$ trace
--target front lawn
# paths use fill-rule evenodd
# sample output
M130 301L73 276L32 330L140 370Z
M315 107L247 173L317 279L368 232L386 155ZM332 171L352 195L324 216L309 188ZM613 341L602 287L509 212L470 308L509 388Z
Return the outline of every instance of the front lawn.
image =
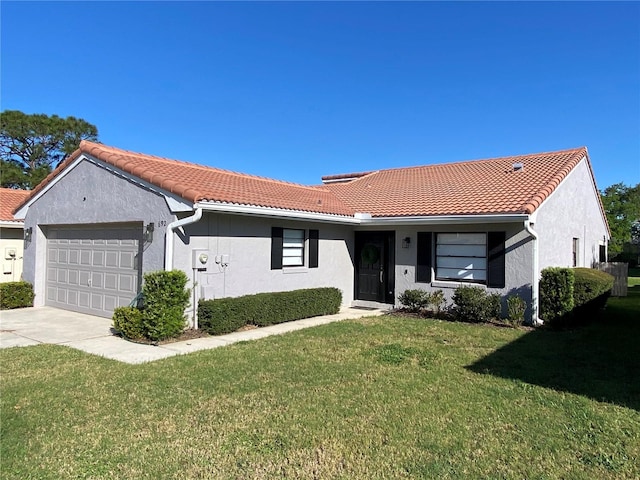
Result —
M630 298L610 300L606 319L583 329L560 332L523 330L396 317L378 317L338 323L142 365L126 365L59 346L42 346L0 350L1 387L1 474L6 479L45 478L348 478L512 478L631 479L640 477L640 321L640 285L630 288Z

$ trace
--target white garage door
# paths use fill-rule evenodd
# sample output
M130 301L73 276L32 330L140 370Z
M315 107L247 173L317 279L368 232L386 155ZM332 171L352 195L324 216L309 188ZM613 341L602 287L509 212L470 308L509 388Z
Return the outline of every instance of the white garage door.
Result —
M142 226L123 225L104 228L80 227L68 228L50 228L47 237L47 260L46 305L110 318L115 307L129 305L137 294L141 279L139 268L141 258L140 241Z

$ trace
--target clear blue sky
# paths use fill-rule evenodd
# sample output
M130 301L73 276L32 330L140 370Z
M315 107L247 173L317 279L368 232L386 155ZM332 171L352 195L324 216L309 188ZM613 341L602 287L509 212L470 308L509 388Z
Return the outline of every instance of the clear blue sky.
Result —
M78 117L97 125L101 142L117 147L305 184L319 184L321 175L555 150L587 145L600 189L617 182L640 183L640 2L484 3L353 3L81 2L1 2L1 108Z

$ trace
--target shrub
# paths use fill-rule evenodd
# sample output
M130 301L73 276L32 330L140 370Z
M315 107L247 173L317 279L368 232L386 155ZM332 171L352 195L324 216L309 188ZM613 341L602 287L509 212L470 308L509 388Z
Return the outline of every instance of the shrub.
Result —
M431 292L429 304L430 306L436 314L440 314L445 304L445 297L444 292L440 289Z
M215 335L230 333L247 324L263 326L322 315L334 314L338 312L342 301L342 295L339 289L333 288L315 288L286 292L264 293L233 298L225 298L214 300L200 300L198 308L200 326L210 334Z
M420 312L422 309L427 308L431 301L431 295L426 291L419 289L410 289L405 291L397 297L401 305L409 311L416 313Z
M593 269L587 268L573 268L575 278L573 299L574 301L574 310L573 314L575 322L580 323L594 319L602 308L606 305L607 300L611 293L614 282L614 277L608 273Z
M496 293L488 295L483 288L475 286L461 286L456 289L452 298L455 305L453 311L455 318L460 321L477 322L485 322L495 318L499 318L501 311L501 296Z
M33 306L34 295L32 283L23 281L17 282L9 282L0 284L0 310L20 308Z
M597 299L599 307L603 307L613 287L614 281L614 277L608 273L593 269L587 268L574 268L575 283L574 284L574 303L576 307L588 304Z
M184 313L189 304L190 289L185 288L188 280L185 272L179 270L161 271L144 274L142 322L145 337L151 340L160 340L177 336L182 333L186 325Z
M508 315L507 320L510 325L517 327L523 325L524 321L524 317L526 309L526 301L517 295L513 295L506 298Z
M540 317L547 323L551 324L561 322L567 319L568 315L574 309L574 291L575 275L573 270L568 268L553 267L542 270L539 286Z
M486 300L486 312L487 320L496 319L500 319L502 315L502 296L497 293L492 293L487 295Z
M127 338L134 340L138 340L145 337L143 324L142 321L142 313L137 307L119 307L114 310L113 317L113 324L115 329L122 335Z

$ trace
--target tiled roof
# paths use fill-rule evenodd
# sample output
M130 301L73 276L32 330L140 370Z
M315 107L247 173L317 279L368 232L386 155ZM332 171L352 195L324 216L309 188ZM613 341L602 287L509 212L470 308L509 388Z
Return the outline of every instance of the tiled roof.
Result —
M355 211L369 213L376 217L492 214L533 213L566 176L588 154L585 147L561 151L436 165L381 170L359 177L355 174L344 175L356 179L343 183L330 183L321 187L331 191ZM515 163L522 163L522 168L517 171L513 168Z
M43 188L68 165L83 153L99 159L191 202L220 202L241 205L268 207L298 211L339 215L353 215L354 212L329 191L323 189L233 172L119 149L87 141L82 141L79 148L42 182L34 190L34 195Z
M21 224L22 220L16 220L13 215L13 211L17 207L28 197L31 192L26 190L21 190L5 188L0 188L0 221L14 221Z
M312 187L233 172L119 149L83 140L77 150L31 192L34 196L82 154L92 156L174 194L190 202L215 202L337 215L352 216L357 212L368 213L375 217L533 213L577 164L585 157L590 169L587 151L584 147L553 152L444 164L335 175L323 177L327 184ZM522 163L520 171L513 170L516 163Z

